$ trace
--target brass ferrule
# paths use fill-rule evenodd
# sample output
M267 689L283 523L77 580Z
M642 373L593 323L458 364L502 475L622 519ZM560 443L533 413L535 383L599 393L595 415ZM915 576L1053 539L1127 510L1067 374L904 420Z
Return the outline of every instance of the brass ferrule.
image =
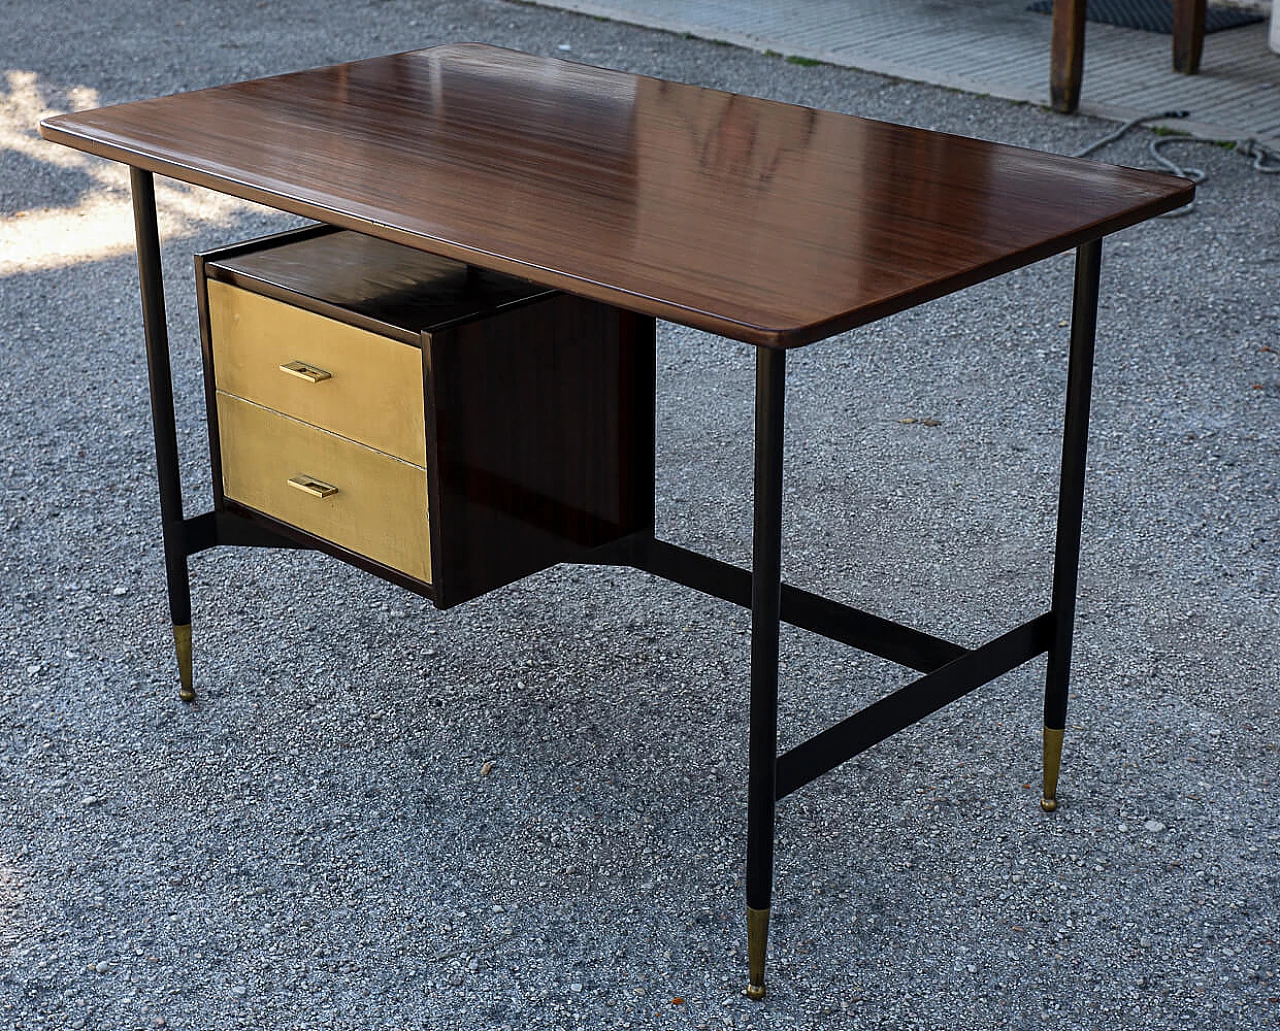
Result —
M1046 812L1053 812L1058 808L1057 791L1063 741L1064 730L1045 727L1043 745L1044 760L1042 809Z
M193 662L192 629L191 624L173 625L173 634L179 671L180 683L179 697L185 702L192 702L195 698L193 683Z
M747 907L747 916L749 981L746 991L748 997L754 1000L763 999L765 994L764 974L770 913L770 909L756 909Z

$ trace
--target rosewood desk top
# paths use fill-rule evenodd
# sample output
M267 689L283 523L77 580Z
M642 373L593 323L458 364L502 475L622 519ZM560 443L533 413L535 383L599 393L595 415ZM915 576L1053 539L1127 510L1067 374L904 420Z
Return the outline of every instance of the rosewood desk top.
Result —
M1187 204L1195 187L1181 179L559 61L477 44L453 44L45 119L40 128L45 138L153 172L753 344L786 347L804 345L1022 266Z

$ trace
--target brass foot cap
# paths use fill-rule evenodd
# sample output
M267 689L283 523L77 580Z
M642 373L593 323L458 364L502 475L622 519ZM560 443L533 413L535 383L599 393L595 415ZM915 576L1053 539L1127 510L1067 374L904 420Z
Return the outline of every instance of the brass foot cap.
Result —
M765 986L762 984L758 985L754 984L748 984L746 991L746 995L753 1000L762 1000L765 996Z
M195 700L193 669L192 638L192 629L190 624L174 624L173 632L180 684L179 697L185 702L191 703Z
M1046 798L1041 800L1040 806L1044 812L1049 813L1056 811L1058 807L1058 800Z

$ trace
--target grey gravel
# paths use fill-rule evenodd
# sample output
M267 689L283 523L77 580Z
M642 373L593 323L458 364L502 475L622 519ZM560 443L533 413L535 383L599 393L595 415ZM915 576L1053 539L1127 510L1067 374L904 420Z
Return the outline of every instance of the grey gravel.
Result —
M444 614L382 582L316 555L216 551L193 560L198 705L179 703L170 657L134 268L129 254L0 277L0 565L0 1028L1260 1028L1280 1026L1276 693L1280 604L1280 177L1257 176L1234 154L1200 147L1209 175L1196 214L1127 230L1106 247L1073 704L1066 742L1060 812L1037 808L1040 667L1015 671L782 804L769 999L742 998L746 613L630 571L560 567ZM794 581L970 644L1030 616L1046 599L1071 259L1061 257L795 355L790 380L786 574ZM1 37L10 118L31 70L44 105L63 110L86 85L107 103L464 38L1067 153L1108 131L1100 122L493 0L52 4L10 0ZM742 563L749 556L750 364L746 348L663 326L659 362L660 525L665 536ZM256 210L168 235L165 250L188 508L203 509L209 493L190 254L291 223ZM783 745L902 682L902 671L793 631L783 636ZM0 148L1 223L107 191L88 167ZM1109 160L1143 162L1140 133L1107 150Z

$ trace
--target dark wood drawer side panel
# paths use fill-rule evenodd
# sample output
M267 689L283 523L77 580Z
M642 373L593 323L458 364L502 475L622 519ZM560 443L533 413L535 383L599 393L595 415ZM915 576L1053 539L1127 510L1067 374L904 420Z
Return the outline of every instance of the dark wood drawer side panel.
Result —
M653 467L653 319L561 294L544 301L424 337L429 474L432 478L432 527L437 603L444 608L652 525Z

